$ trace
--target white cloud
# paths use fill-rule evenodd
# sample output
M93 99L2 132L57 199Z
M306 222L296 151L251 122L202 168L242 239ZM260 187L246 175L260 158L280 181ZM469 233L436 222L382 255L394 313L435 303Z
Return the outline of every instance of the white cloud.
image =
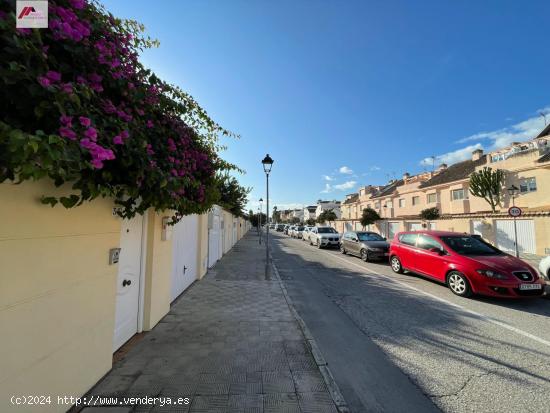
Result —
M275 203L274 206L277 206L277 210L281 211L284 210L302 209L305 205L304 204L294 203ZM273 208L271 207L270 207L271 209Z
M346 166L343 166L339 168L339 172L342 174L349 174L349 175L353 174L353 170Z
M350 189L355 187L357 183L356 181L348 181L341 184L336 185L332 186L337 190L345 190Z
M484 147L479 143L453 151L435 157L435 167L442 163L449 165L471 158L472 152L477 149L481 149ZM432 166L433 158L428 157L420 161L420 165L425 166Z
M334 181L334 178L330 176L326 175L323 175L323 179L330 182L330 181Z
M370 171L377 171L381 170L381 167L375 165L370 167Z
M485 140L491 142L487 149L491 151L499 149L509 145L513 142L520 141L524 141L535 137L544 127L544 120L540 113L546 113L550 112L550 106L537 111L537 115L515 124L509 127L493 131L476 133L476 134L463 138L456 142L461 143Z
M328 183L327 184L326 182L325 187L322 191L319 192L322 193L329 193L333 191L333 190L332 186Z
M458 140L457 143L461 143L476 142L460 149L436 156L435 161L436 166L441 163L451 164L469 159L473 150L480 149L484 149L488 151L492 151L500 149L510 145L511 143L525 141L533 138L545 127L544 120L540 113L549 114L546 119L550 119L550 106L536 111L537 115L508 127L492 131L484 132L480 132ZM429 157L420 161L421 166L432 166L433 159ZM486 145L481 143L486 141Z

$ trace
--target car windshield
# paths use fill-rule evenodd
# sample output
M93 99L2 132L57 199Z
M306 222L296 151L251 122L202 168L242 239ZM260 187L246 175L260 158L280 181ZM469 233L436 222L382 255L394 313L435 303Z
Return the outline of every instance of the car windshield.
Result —
M321 227L319 228L318 229L318 233L337 233L337 232L334 228L330 227Z
M459 254L469 256L483 256L504 255L501 251L485 242L477 238L470 236L440 236L441 240L451 249Z
M360 241L384 241L384 238L379 235L380 234L372 233L357 233L358 237Z

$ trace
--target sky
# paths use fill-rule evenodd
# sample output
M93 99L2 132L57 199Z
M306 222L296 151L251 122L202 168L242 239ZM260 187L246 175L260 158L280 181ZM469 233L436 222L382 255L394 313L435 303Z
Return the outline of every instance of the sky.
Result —
M144 24L148 35L159 40L161 47L144 52L141 61L163 79L188 91L217 123L241 136L238 140L226 139L221 142L228 146L222 157L241 166L247 173L237 176L242 185L252 188L248 206L257 211L259 198L265 199L265 176L260 162L268 152L275 161L270 177L270 203L281 209L315 204L318 199L339 200L366 184L380 185L407 172L415 174L444 162L450 164L469 158L474 149L494 150L512 142L534 137L545 124L540 112L550 113L550 61L548 27L550 1L470 1L430 0L417 1L257 0L106 0L101 2L117 17L134 19Z

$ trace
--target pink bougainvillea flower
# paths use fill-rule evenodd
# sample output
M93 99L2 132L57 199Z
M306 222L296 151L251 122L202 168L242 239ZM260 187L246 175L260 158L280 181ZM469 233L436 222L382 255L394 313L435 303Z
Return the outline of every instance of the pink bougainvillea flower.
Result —
M86 79L82 76L80 75L76 77L77 83L82 84L87 84L87 83Z
M147 144L146 149L146 151L148 155L151 155L155 154L155 153L153 149L151 144Z
M104 165L102 161L98 159L92 159L91 163L94 168L98 169L102 169Z
M73 8L80 10L84 8L86 6L86 2L83 0L69 0L69 2Z
M27 28L17 28L17 33L24 36L30 35L32 32L32 30Z
M124 139L128 139L129 135L129 132L127 130L123 130L120 134L121 138Z
M79 119L80 124L85 127L90 127L91 123L91 120L89 118L82 116L80 116Z
M49 70L46 74L46 76L50 81L54 82L58 82L61 81L61 74L58 72Z
M41 86L46 87L52 86L51 85L51 81L47 78L43 76L39 76L37 79Z
M97 131L95 128L91 127L84 132L84 135L91 140L94 141L97 139Z
M61 91L65 93L69 94L73 93L73 88L71 83L64 83L61 87Z
M76 133L72 130L69 128L65 126L63 126L59 128L59 132L60 136L64 137L70 140L75 140L76 138Z
M154 125L152 121L153 120L148 120L147 123L147 127L149 128L153 128L154 126Z
M63 126L70 127L72 126L72 121L73 117L72 116L62 115L60 118L60 122Z
M120 145L124 144L123 138L119 135L115 135L117 136L113 137L113 143L116 145Z

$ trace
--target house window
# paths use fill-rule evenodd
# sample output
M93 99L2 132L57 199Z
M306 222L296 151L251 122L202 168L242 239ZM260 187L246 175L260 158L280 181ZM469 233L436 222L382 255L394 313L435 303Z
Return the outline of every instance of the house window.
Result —
M412 199L412 205L416 205L420 204L420 197L418 196L413 196Z
M380 207L380 202L376 202L375 205L375 209L379 209Z
M406 199L403 198L399 199L399 206L400 208L404 208L405 206L405 200Z
M427 202L430 203L436 203L437 201L437 193L429 193L431 194L427 194Z
M393 208L393 202L391 201L387 201L386 203L386 207L389 208Z
M520 189L520 193L524 193L533 192L537 190L536 182L536 178L532 177L533 178L529 178L521 179L519 182Z
M467 192L463 189L457 189L451 191L451 198L453 201L467 199Z

